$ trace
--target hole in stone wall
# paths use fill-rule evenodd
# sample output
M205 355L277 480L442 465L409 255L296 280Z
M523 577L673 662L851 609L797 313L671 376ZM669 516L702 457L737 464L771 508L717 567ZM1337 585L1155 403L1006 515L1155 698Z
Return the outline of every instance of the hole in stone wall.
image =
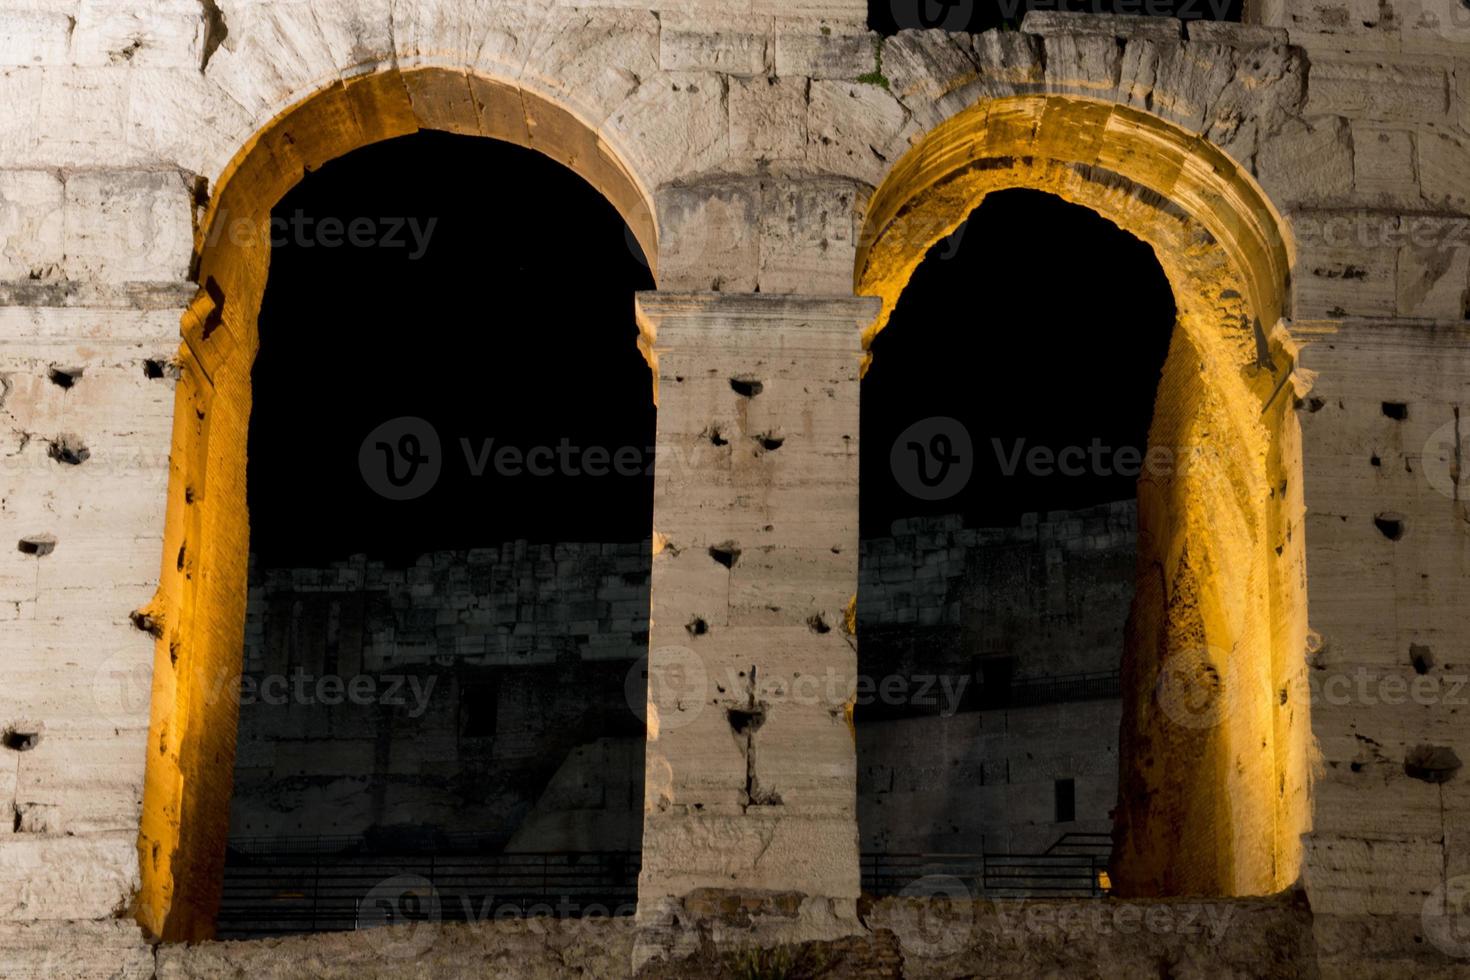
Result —
M686 626L686 629L691 636L701 636L705 635L710 631L707 623L702 617L694 616Z
M1411 643L1409 649L1410 661L1416 673L1422 675L1427 673L1435 664L1434 656L1430 647L1426 645Z
M775 433L767 433L756 436L756 440L763 450L767 452L772 452L781 448L784 444L785 438Z
M821 613L813 613L807 620L807 625L812 632L819 634L825 634L829 632L831 628L827 623Z
M18 549L21 553L41 557L47 556L55 550L57 542L56 538L50 534L39 534L25 536L19 540Z
M50 441L47 454L54 460L66 465L80 465L91 457L90 451L77 435L71 434L63 434Z
M207 340L223 321L223 316L226 300L221 286L213 276L208 276L204 288L206 293L212 302L211 306L205 317L201 332L202 339Z
M762 727L766 719L766 712L764 707L759 706L752 708L733 708L727 709L727 719L730 726L735 735L740 736L752 735Z
M42 739L42 733L34 728L12 726L6 728L0 736L0 740L7 749L18 752L25 752L34 749Z
M728 445L728 440L723 435L718 425L711 425L706 431L707 438L713 445L718 447Z
M729 570L738 561L742 551L734 541L728 541L708 548L711 558Z
M1395 512L1383 512L1374 516L1373 520L1375 525L1383 536L1393 541L1398 541L1404 536L1406 529L1406 522L1402 515Z
M151 634L155 639L163 637L163 624L155 617L140 610L135 610L129 614L130 619L136 629Z
M1402 421L1408 419L1408 407L1406 403L1384 401L1381 406L1383 415L1391 419L1398 421Z
M754 398L763 392L764 386L761 381L746 377L730 378L730 387L740 396L746 398Z
M150 358L143 361L143 370L145 378L152 380L170 378L177 380L180 375L179 367L170 359L166 358Z
M64 389L70 389L83 376L84 368L80 367L66 367L52 366L48 372L48 377L52 383Z
M1409 777L1431 783L1445 783L1455 777L1462 765L1461 761L1453 749L1445 746L1419 745L1407 750L1404 765L1404 771Z

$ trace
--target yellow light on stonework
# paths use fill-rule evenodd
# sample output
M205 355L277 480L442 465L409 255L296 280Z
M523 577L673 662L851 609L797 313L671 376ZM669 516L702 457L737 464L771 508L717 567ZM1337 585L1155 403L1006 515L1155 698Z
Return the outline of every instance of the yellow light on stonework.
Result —
M1101 891L1106 892L1110 891L1112 887L1111 879L1107 870L1103 869L1098 871L1097 876L1097 886Z

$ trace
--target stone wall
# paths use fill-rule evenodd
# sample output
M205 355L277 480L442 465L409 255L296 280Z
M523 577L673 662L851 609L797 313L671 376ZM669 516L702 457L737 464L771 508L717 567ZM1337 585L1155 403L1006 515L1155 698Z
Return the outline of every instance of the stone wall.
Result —
M433 832L476 834L486 847L552 848L545 828L571 810L587 815L587 830L571 836L587 850L638 850L642 832L628 820L641 807L643 757L626 743L643 732L637 662L647 651L648 543L528 545L523 540L494 548L428 554L409 568L391 568L360 555L327 568L256 569L249 591L231 837L397 835L405 846L430 846ZM897 521L894 536L863 541L857 611L862 686L857 693L860 817L867 849L952 850L1046 846L1065 830L1105 830L1116 787L1116 704L1067 713L1072 737L1047 731L1056 712L1022 706L974 715L981 704L1005 704L1005 693L988 687L1067 674L1117 673L1131 588L1134 506L1125 502L1084 511L1027 515L1013 528L965 529L956 517ZM1078 825L1059 828L1051 818L1052 781L1078 776ZM1004 679L982 667L997 654L1016 662ZM914 713L925 716L898 723L881 719ZM989 802L973 808L969 796L979 792Z
M429 554L409 568L389 568L360 556L326 569L263 569L251 588L231 823L231 836L398 835L402 846L432 847L432 833L475 834L489 850L507 845L573 751L595 752L603 767L591 767L607 796L598 801L600 835L582 843L589 850L637 850L641 834L642 754L621 749L608 755L605 739L640 742L642 685L629 679L647 648L648 544L530 545L521 540L499 548Z
M1365 672L1451 683L1470 632L1461 612L1467 536L1458 448L1470 266L1470 59L1462 6L1449 0L1262 0L1245 26L1033 12L1018 30L973 36L911 30L878 44L851 0L539 4L194 2L136 6L49 0L0 7L0 360L0 511L17 542L0 567L1 722L15 734L0 792L25 816L0 848L11 948L34 951L37 924L98 923L131 906L152 935L204 937L227 821L234 706L209 713L206 693L239 672L246 582L243 469L254 323L269 256L249 229L306 169L367 143L425 126L533 144L587 176L625 213L657 272L660 292L641 298L644 344L661 390L651 646L671 647L695 614L718 626L704 651L783 686L812 669L856 672L841 635L807 635L810 615L837 620L856 589L857 362L925 248L959 223L984 187L1032 186L1087 204L1155 246L1177 292L1188 335L1172 368L1171 426L1222 449L1210 517L1164 485L1140 515L1146 555L1168 569L1147 581L1155 613L1169 588L1208 599L1211 635L1244 638L1229 721L1199 755L1148 707L1160 664L1140 656L1123 762L1139 761L1136 799L1212 800L1178 819L1179 836L1136 820L1141 848L1235 894L1302 877L1323 937L1323 973L1449 971L1452 896L1466 888L1464 728L1446 696L1410 706L1383 698L1311 699L1308 682ZM672 703L648 749L651 796L644 839L659 861L644 879L644 955L666 940L682 896L707 886L801 890L812 931L855 930L856 771L843 703L774 710L753 740L760 781L787 789L781 805L752 805L749 754L725 767L734 693L699 722L677 727ZM672 472L713 421L727 422L739 445L780 426L789 438L773 457L729 453ZM1149 743L1201 764L1143 768ZM767 383L755 400L727 388L731 377ZM1219 579L1198 579L1200 553L1219 555ZM1162 614L1141 624L1170 636Z
M1077 511L1023 515L1016 527L964 528L958 517L912 519L894 523L894 536L863 541L857 608L860 662L865 673L973 672L977 658L1013 657L1013 676L1018 679L1117 671L1119 665L1136 561L1137 509L1132 500Z

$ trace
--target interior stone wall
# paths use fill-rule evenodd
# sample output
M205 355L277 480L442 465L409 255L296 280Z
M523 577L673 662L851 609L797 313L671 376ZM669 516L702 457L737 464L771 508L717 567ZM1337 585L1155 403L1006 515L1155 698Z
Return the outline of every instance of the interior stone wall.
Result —
M435 552L402 569L357 556L325 568L255 569L248 598L230 835L236 837L370 836L384 844L424 847L433 833L474 834L485 848L639 850L641 843L642 759L631 737L643 735L635 673L647 649L649 543L531 545L520 541L462 552ZM1117 696L1065 709L1007 702L1008 681L1043 683L1064 675L1117 674L1131 592L1135 507L1129 500L1082 511L1024 515L1014 528L963 528L957 516L895 521L895 536L862 541L857 617L861 656L856 708L859 812L865 850L907 851L1041 851L1066 830L1107 831L1117 786ZM1053 821L1053 780L1078 778L1078 819L1064 826ZM1005 679L986 675L985 658L1001 655L1015 660Z
M240 218L241 236L307 167L369 141L427 126L518 139L575 166L625 211L668 292L692 294L708 318L741 324L750 343L738 357L679 335L684 353L660 357L660 433L698 434L722 401L669 395L679 376L764 370L758 352L813 349L803 327L816 312L876 331L882 305L852 300L871 193L927 134L978 105L1031 96L1113 126L1106 162L1087 125L1054 134L1076 166L1021 178L1107 203L1115 189L1096 164L1170 174L1148 206L1182 214L1242 246L1245 293L1277 375L1291 375L1271 409L1301 420L1253 464L1288 481L1259 530L1274 551L1256 585L1270 596L1306 595L1269 628L1273 678L1288 678L1285 713L1264 706L1279 690L1252 690L1246 707L1270 722L1274 770L1299 774L1278 789L1277 852L1305 833L1300 869L1321 942L1315 955L1327 976L1455 970L1454 900L1465 891L1464 778L1448 761L1470 753L1449 694L1410 705L1371 693L1329 697L1324 682L1358 669L1452 683L1467 636L1459 593L1467 546L1455 423L1462 398L1470 201L1470 29L1455 2L1262 0L1247 26L1033 12L1018 31L972 36L913 30L879 43L851 0L555 4L167 2L143 6L47 0L0 6L0 356L4 525L18 542L0 565L1 716L27 750L6 749L1 789L22 818L0 843L4 946L26 963L40 929L90 935L131 908L154 935L200 936L224 831L214 778L234 758L233 719L193 713L212 684L239 671L247 540L228 503L240 497L254 310L266 272L262 250L218 232ZM834 545L783 507L844 514L856 498L855 476L816 434L796 468L737 477L771 491L729 539L779 527L791 562L746 564L736 577L790 601L839 611L857 589L855 561L809 561ZM791 864L760 846L760 828L817 826L792 810L681 818L651 809L648 819L720 865L649 892L672 902L700 883L785 888ZM851 740L840 725L802 743L822 764L766 758L807 785L827 828L801 885L824 899L850 901L855 878ZM734 477L725 463L690 470L654 528L694 556ZM678 804L726 729L689 727L657 748ZM688 575L660 575L655 559L653 631L704 601ZM823 340L826 361L786 360L793 387L842 380L835 359L862 354ZM856 412L857 376L838 384L816 431L833 439ZM753 619L740 625L770 675L801 669ZM773 715L763 734L779 747L796 731ZM121 946L78 948L115 971ZM812 497L786 493L817 471L823 488ZM52 381L53 368L83 369L70 388ZM1321 776L1307 795L1308 754L1319 752ZM1259 186L1267 208L1236 209ZM1209 362L1204 376L1224 381L1231 369ZM801 414L771 416L795 431Z

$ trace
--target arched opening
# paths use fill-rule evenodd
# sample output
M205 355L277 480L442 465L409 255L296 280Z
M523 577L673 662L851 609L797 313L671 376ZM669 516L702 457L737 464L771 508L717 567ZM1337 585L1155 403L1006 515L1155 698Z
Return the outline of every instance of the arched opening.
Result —
M1309 828L1307 695L1304 676L1305 612L1299 436L1294 415L1294 351L1280 318L1290 262L1279 219L1251 180L1211 144L1137 110L1074 98L1023 95L976 105L939 126L897 164L870 204L857 265L857 292L882 298L885 310L869 332L869 344L887 324L921 260L994 191L1031 187L1092 210L1151 247L1171 285L1178 317L1153 409L1148 446L1173 454L1176 465L1139 479L1135 587L1122 658L1118 797L1110 882L1119 893L1133 895L1255 895L1276 892L1294 881L1300 869L1300 835Z
M565 789L584 770L642 780L641 727L625 685L646 640L652 386L637 347L632 292L652 287L653 219L637 183L581 122L528 93L466 74L428 69L361 77L313 95L269 124L238 156L213 198L198 244L199 297L184 318L162 581L158 596L136 619L159 637L140 851L139 921L164 940L212 936L226 861L246 869L279 838L308 838L318 851L390 854L411 875L446 847L461 857L603 851L602 836L638 839L642 790L634 785L618 815ZM576 385L608 404L595 418L556 409L560 385ZM477 895L449 890L441 908L494 914ZM280 901L282 931L300 931L288 888L266 885ZM326 915L311 928L353 928ZM633 881L637 862L615 873ZM495 885L496 863L479 876Z
M1169 285L1150 248L1089 210L1034 190L1001 190L988 195L958 230L932 247L904 290L887 328L870 344L871 362L862 382L861 565L857 612L859 673L868 680L856 708L859 820L864 852L872 856L871 890L907 885L898 855L944 854L950 872L964 864L1004 866L1007 892L1091 894L1107 852L1118 785L1119 675L1136 558L1136 483L1143 466L1154 399L1177 315Z

